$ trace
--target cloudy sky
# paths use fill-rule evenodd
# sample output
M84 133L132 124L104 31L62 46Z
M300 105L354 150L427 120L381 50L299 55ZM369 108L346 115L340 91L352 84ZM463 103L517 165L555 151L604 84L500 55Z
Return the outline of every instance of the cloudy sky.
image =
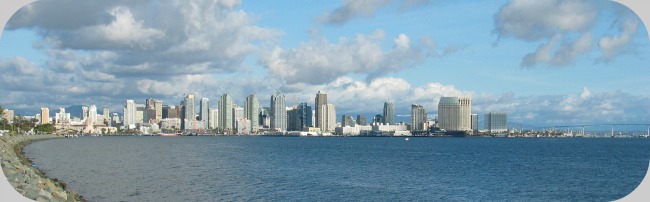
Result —
M288 104L307 102L312 106L317 91L327 91L329 102L337 105L337 114L363 114L369 116L380 113L385 100L395 100L397 114L408 115L412 103L423 105L434 119L440 96L470 95L473 100L473 113L508 112L510 122L537 125L555 125L587 123L650 123L650 49L647 30L638 17L625 6L611 1L510 0L470 1L435 0L389 0L257 1L237 0L186 1L125 0L121 1L42 0L22 8L9 19L0 39L0 105L28 115L36 114L41 107L57 108L77 104L107 106L113 111L121 110L126 99L133 99L142 104L147 97L161 99L166 104L179 104L186 93L209 98L213 107L223 93L232 93L236 104L242 105L249 94L257 93L263 106L268 106L270 95L277 90L286 94ZM397 120L408 121L405 116Z

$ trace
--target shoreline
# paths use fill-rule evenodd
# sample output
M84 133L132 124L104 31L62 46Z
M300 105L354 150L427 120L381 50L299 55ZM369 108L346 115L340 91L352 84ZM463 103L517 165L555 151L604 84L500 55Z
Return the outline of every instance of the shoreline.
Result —
M0 152L1 165L6 178L15 190L26 198L39 201L85 201L82 196L74 192L66 190L66 184L56 179L52 179L39 169L32 166L32 162L26 157L23 151L25 146L34 142L39 141L57 138L63 138L62 136L50 135L18 135L14 136L4 136L0 137Z

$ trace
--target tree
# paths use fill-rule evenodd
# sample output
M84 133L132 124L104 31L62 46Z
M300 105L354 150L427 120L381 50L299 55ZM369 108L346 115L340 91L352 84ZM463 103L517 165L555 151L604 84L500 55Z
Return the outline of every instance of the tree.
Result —
M40 132L49 133L50 133L54 132L55 128L53 124L42 124L37 126L36 125L36 130Z

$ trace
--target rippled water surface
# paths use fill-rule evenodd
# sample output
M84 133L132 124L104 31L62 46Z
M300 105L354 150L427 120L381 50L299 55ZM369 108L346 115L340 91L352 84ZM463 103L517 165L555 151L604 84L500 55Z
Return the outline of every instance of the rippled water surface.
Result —
M57 139L38 142L28 145L25 151L37 166L53 178L57 178L67 183L69 188L92 201L212 201L216 200L335 201L488 200L546 201L551 200L574 201L614 200L623 197L636 188L646 173L650 156L650 139L633 138L629 139L579 139L461 138L410 138L409 142L401 138L309 138L287 137L83 137L72 139Z

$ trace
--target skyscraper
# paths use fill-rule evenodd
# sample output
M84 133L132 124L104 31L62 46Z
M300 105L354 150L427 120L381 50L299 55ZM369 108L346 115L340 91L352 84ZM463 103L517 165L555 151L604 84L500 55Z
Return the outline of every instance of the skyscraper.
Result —
M507 130L507 114L502 112L491 112L484 115L484 129L488 131L490 133L495 133L506 132Z
M251 126L251 130L254 134L258 131L259 127L259 102L257 96L254 94L250 94L246 99L246 105L244 110L245 116L249 121L250 119Z
M49 108L45 107L41 108L41 124L49 124Z
M478 114L471 114L471 127L472 125L471 130L474 131L478 131Z
M327 126L325 131L330 131L328 132L334 131L334 130L336 127L336 108L334 104L328 104L324 106L326 106L327 122Z
M156 100L154 101L155 117L156 123L158 123L163 119L162 115L163 113L162 111L163 105L161 100Z
M232 130L233 128L232 122L233 120L233 116L232 112L233 102L232 97L228 94L227 93L222 95L220 100L219 103L219 125L218 127L224 130Z
M86 120L88 118L88 114L89 110L88 106L82 106L82 111L81 118L82 120Z
M423 127L426 120L427 115L426 111L422 105L412 104L411 109L411 130L414 131L422 131L426 129Z
M209 120L209 99L207 98L202 98L200 102L200 114L199 112L200 119L204 125L204 127L202 128L206 129L208 128Z
M182 128L185 129L194 129L194 125L196 120L195 111L195 102L193 93L185 96L184 103L184 115Z
M110 117L110 113L109 108L105 107L103 107L102 112L103 118L102 122L108 126L112 125L111 124Z
M134 100L126 100L126 102L123 114L124 118L123 117L123 122L124 126L128 126L134 124L135 124L135 119L136 109Z
M441 97L438 107L438 111L439 127L448 131L471 131L471 98L467 97Z
M287 112L287 130L290 131L301 131L305 128L307 127L311 127L312 117L312 111L310 106L308 106L306 102L300 104Z
M394 113L394 101L392 100L389 101L384 103L383 112L383 122L384 124L395 125L394 118L395 114Z
M219 118L218 109L210 109L209 112L209 119L208 121L209 129L216 129L218 126L218 122Z
M91 105L89 108L89 112L87 122L87 124L92 125L96 124L97 120L97 109L96 105Z
M233 127L234 128L238 129L238 133L243 133L242 129L243 130L250 131L250 126L242 125L243 123L243 121L241 120L245 119L244 108L238 106L234 104L233 103L232 112L233 117L232 121Z
M367 121L365 116L361 115L357 115L357 119L356 121L357 125L367 125Z
M281 93L277 92L271 96L271 114L270 124L272 129L275 129L282 132L286 131L287 127L287 116L285 100L285 96Z
M323 92L319 91L317 92L315 99L315 107L314 105L315 111L315 127L318 127L322 129L327 124L326 117L328 117L324 113L325 108L321 107L327 104L327 94Z
M344 127L348 126L352 127L350 126L355 126L355 122L353 121L352 116L348 115L342 115L342 123L341 121L342 125L340 126Z

